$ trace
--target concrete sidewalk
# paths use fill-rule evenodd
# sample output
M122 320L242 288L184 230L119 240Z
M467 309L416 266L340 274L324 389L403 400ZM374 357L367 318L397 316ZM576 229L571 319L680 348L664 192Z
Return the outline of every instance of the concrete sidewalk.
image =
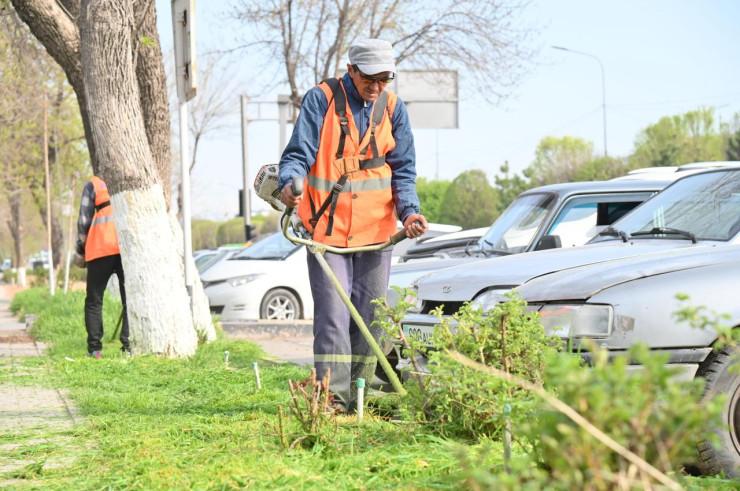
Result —
M24 449L43 444L61 445L70 438L61 434L68 431L76 422L75 410L59 390L29 385L37 373L46 369L43 365L30 368L23 364L24 358L43 356L44 345L35 342L29 333L25 324L18 321L9 311L10 302L17 289L0 283L0 433L3 437L0 447L0 488L20 483L11 476L29 465L37 465L37 462L24 455ZM67 464L67 461L45 461L42 465L47 468ZM33 483L26 480L20 480L25 484Z

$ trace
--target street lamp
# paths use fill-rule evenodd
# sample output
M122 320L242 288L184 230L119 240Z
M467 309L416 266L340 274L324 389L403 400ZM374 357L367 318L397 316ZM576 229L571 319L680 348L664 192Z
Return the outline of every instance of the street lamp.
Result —
M576 54L586 56L595 60L599 63L601 72L602 92L602 102L603 124L604 157L608 155L607 150L607 131L605 93L605 74L603 65L600 59L596 55L559 46L551 46L551 48Z

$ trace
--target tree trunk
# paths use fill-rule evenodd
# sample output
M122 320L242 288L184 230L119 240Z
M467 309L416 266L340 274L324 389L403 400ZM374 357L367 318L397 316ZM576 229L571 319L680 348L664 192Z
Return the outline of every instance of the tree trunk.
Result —
M13 242L14 249L13 266L17 268L23 265L24 262L22 241L23 237L23 228L21 218L21 196L20 189L10 192L8 202L9 204L10 218L7 223Z
M199 280L194 286L192 315L184 285L184 267L180 226L168 215L170 159L168 112L161 51L156 33L153 1L142 0L61 0L71 15L67 15L57 0L11 0L19 15L64 70L78 97L94 172L106 181L110 189L114 218L118 232L126 281L127 299L133 351L137 353L158 353L175 356L189 355L195 351L197 339L214 340L215 334L206 300Z
M100 173L111 193L111 202L120 242L127 289L127 299L133 351L161 353L173 356L186 356L195 353L197 339L188 305L189 299L184 284L183 265L169 220L160 177L150 150L142 113L133 57L132 34L135 30L132 2L114 0L88 0L82 0L80 16L80 49L83 76L88 98L88 108L93 130L92 136L100 157Z

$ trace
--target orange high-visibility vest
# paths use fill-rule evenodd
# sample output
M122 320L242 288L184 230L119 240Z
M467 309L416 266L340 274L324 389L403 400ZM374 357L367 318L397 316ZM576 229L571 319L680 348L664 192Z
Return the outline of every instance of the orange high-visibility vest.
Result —
M313 239L324 244L341 247L353 247L384 242L396 232L396 217L391 185L392 170L385 160L385 155L395 148L391 119L397 100L395 93L387 90L383 91L373 105L369 128L361 141L350 109L343 83L338 79L330 79L318 84L328 100L328 109L324 118L316 160L308 175L303 197L298 208L298 214L307 230L312 233Z
M110 196L106 184L98 176L93 176L91 180L93 184L95 193L95 212L90 226L85 244L85 261L88 262L102 257L114 255L120 253L116 229L113 222L112 211L110 204Z

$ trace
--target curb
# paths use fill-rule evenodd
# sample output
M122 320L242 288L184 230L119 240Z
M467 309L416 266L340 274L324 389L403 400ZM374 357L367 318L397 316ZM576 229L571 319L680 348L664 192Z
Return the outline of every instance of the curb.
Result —
M308 336L313 334L313 322L309 320L307 321L263 321L228 323L222 323L223 330L227 335L236 337L254 335L282 336L287 337Z

